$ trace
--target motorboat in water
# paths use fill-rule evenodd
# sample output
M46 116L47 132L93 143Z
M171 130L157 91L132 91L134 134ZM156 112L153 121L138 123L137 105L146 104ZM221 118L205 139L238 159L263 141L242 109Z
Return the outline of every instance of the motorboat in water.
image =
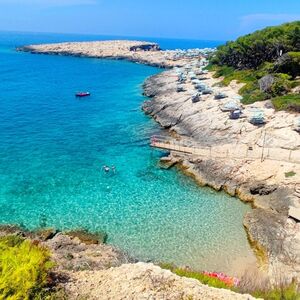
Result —
M92 95L90 93L90 92L78 92L74 95L77 97L84 97Z

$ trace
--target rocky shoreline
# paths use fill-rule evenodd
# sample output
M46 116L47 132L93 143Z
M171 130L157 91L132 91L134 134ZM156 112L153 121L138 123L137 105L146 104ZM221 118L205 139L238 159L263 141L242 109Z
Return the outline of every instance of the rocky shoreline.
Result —
M261 264L268 272L271 277L281 272L291 278L295 277L300 278L300 224L288 217L288 210L290 205L299 205L299 198L294 196L295 187L300 181L299 177L300 169L299 164L285 161L266 160L243 158L245 159L203 157L199 157L171 152L169 160L173 165L177 163L184 172L193 177L201 186L209 186L218 191L223 190L229 194L251 204L254 209L245 216L244 224L250 243L254 248ZM187 91L178 93L176 80L171 76L175 74L174 69L149 78L144 85L145 95L152 99L143 104L143 110L179 139L188 145L196 145L201 144L219 149L225 147L230 150L251 141L251 145L261 150L261 128L255 127L245 120L230 120L227 113L222 112L219 107L220 103L211 95L204 96L198 103L192 103L191 96L195 91L190 83L186 83L184 89ZM278 147L278 154L282 148L299 149L300 143L298 133L294 132L292 127L294 115L282 112L276 113L273 108L268 108L270 115L270 121L268 125L272 131L271 147ZM214 88L218 80L213 78L211 73L206 73L205 82L210 88ZM216 88L237 97L236 83L233 83L234 87ZM288 170L294 170L296 176L292 178L284 177ZM280 131L286 131L286 138L282 139ZM279 136L276 140L277 130Z
M29 231L13 225L0 226L0 237L15 235L31 241L35 245L39 245L50 250L52 259L56 266L50 275L51 287L55 296L50 299L68 299L72 300L89 299L157 299L200 299L222 299L251 300L256 298L246 294L239 294L229 290L213 288L203 284L195 279L182 277L151 263L138 262L119 250L103 243L102 234L92 234L82 230L67 232L59 232L53 229L44 229L36 231Z
M271 277L281 272L291 278L295 277L300 278L300 224L288 217L289 206L300 207L300 199L293 194L300 181L300 166L298 162L300 145L299 133L293 130L293 124L298 115L275 111L268 101L246 106L241 104L238 93L241 84L233 82L227 87L219 86L219 79L213 78L213 74L205 72L198 75L194 79L188 78L178 87L179 73L188 73L192 63L199 64L203 58L200 54L193 56L183 55L179 57L177 51L161 51L156 45L145 50L132 51L131 46L138 47L146 43L140 42L109 41L111 42L72 43L26 46L18 49L34 53L81 56L88 57L124 59L149 65L172 69L149 78L144 85L145 95L152 98L144 103L143 110L182 141L195 147L199 146L212 147L218 152L227 152L226 157L195 157L174 152L170 153L171 164L179 164L186 173L193 176L202 185L206 185L218 190L222 190L252 204L253 210L245 216L244 224L250 241ZM235 120L229 119L228 114L221 109L230 98L242 108L246 117ZM247 121L254 110L263 111L268 122L263 126L256 126ZM192 100L197 90L192 80L196 79L205 83L207 94L199 96L197 101ZM247 153L250 148L254 156L236 159L227 155L236 151L240 154L246 149ZM216 100L215 95L220 92L226 94L226 99ZM266 144L267 155L263 153ZM173 67L180 67L179 72Z

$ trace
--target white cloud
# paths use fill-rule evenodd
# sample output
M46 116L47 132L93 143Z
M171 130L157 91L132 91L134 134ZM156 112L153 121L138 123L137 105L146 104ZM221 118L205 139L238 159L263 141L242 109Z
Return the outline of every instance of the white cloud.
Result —
M270 25L274 24L275 23L281 23L293 21L298 20L300 20L300 14L277 14L257 13L259 14L254 14L242 16L240 19L241 23L241 27L248 27L256 24L259 23L259 24L264 23L270 23Z

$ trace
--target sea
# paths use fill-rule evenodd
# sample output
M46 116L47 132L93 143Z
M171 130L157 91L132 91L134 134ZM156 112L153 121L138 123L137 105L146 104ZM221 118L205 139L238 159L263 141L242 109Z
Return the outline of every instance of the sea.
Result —
M0 32L0 224L17 224L33 229L44 227L54 227L60 230L85 229L93 232L104 231L108 234L108 242L140 260L175 264L201 270L230 272L241 259L247 260L252 254L243 225L243 216L252 209L237 199L211 189L200 187L191 179L176 169L165 170L160 167L159 160L165 153L150 148L149 142L152 135L162 133L160 126L142 112L141 105L146 99L142 94L142 85L146 78L162 71L156 68L124 61L41 55L17 52L15 47L36 43L121 39L125 37L114 37L34 33ZM204 41L144 38L125 38L158 42L164 49L216 47L222 43L218 41ZM91 91L91 97L80 99L74 97L75 91ZM103 165L115 166L115 172L103 173Z

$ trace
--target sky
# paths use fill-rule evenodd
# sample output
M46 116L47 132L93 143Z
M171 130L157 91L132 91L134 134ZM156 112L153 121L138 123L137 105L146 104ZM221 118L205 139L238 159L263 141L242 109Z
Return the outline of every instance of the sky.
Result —
M49 0L0 0L0 31L17 31L88 34L124 36L150 37L209 40L232 40L239 36L267 26L275 25L300 19L300 0L173 0Z

